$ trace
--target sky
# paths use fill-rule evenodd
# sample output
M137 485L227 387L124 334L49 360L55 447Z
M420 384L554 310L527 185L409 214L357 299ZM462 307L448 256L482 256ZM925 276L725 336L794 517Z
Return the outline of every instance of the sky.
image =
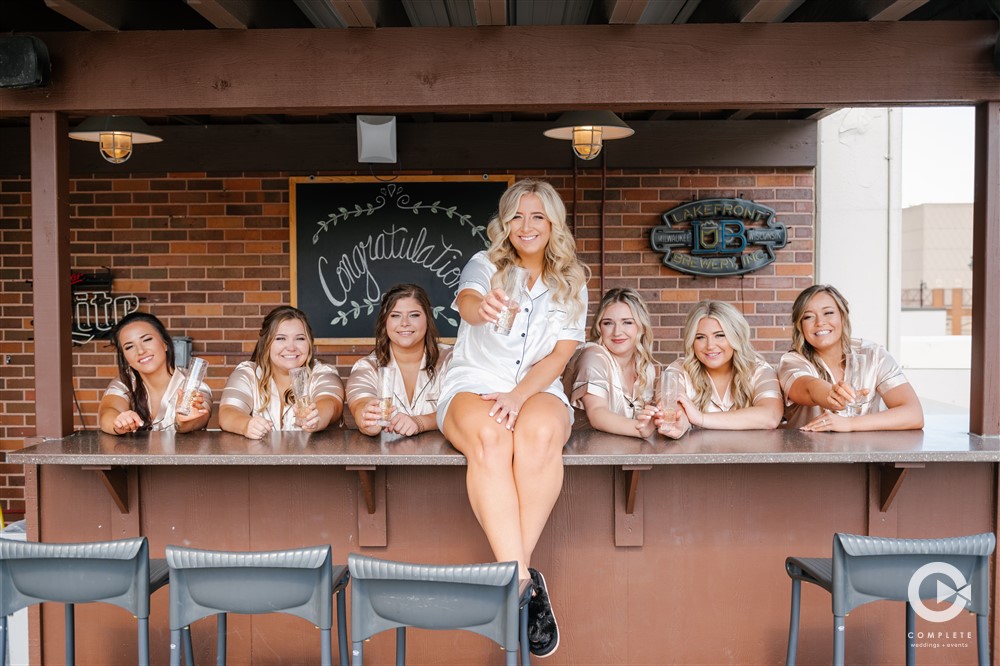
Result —
M974 140L974 107L904 107L902 121L902 204L904 208L925 203L969 203L973 202Z

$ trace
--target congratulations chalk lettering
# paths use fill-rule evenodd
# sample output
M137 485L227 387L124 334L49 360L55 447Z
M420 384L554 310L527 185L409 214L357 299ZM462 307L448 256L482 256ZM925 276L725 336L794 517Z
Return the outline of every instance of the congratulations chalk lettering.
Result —
M371 271L370 264L381 261L402 260L426 269L440 280L445 287L454 288L459 283L463 253L441 238L440 245L428 244L426 239L427 231L422 227L414 238L409 237L409 228L393 226L374 236L369 235L366 239L357 244L347 253L342 254L333 271L337 288L335 293L325 274L325 268L331 263L324 255L317 259L317 274L325 295L332 305L341 306L349 301L351 293L359 282L364 285L364 297L366 301L377 302L381 299L382 291L380 284Z

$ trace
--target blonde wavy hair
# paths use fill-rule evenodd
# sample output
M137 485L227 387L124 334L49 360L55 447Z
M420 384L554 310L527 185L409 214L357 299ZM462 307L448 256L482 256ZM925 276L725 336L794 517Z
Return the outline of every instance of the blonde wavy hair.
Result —
M255 363L259 371L257 384L259 393L262 399L261 411L266 411L270 401L270 384L272 377L272 372L270 358L270 348L277 334L279 325L287 320L296 319L302 322L309 346L309 351L304 367L312 368L315 362L314 353L314 340L313 333L305 313L298 309L290 306L280 306L273 309L264 319L259 334L259 338L251 356L251 361ZM283 395L283 406L294 403L294 396L290 387Z
M545 251L541 278L553 291L554 301L567 307L571 319L579 315L587 306L586 302L579 302L577 295L589 280L590 270L577 259L575 242L566 222L566 208L555 189L548 182L532 179L526 179L517 182L506 190L500 200L497 213L488 224L487 233L491 243L487 251L488 258L498 268L492 282L495 287L502 284L511 266L519 265L519 257L509 238L512 220L516 215L521 198L527 194L535 194L540 200L551 227L551 232Z
M623 303L629 308L639 328L639 336L636 342L635 355L634 361L639 384L638 397L645 396L648 368L657 366L652 351L653 334L650 315L646 305L639 293L630 288L613 288L606 292L599 303L591 329L591 340L603 346L607 346L603 340L600 323L608 307L617 303Z
M802 291L797 297L793 305L792 312L793 331L792 336L792 349L808 360L817 370L823 379L831 383L835 383L834 379L827 371L824 364L820 363L816 350L807 342L803 333L801 323L810 300L815 296L821 293L826 293L831 297L839 311L842 321L841 348L845 358L851 349L851 327L849 317L849 306L845 297L833 285L816 284Z
M696 394L694 402L699 409L704 411L710 403L713 391L711 378L694 351L694 343L699 323L705 318L713 318L718 321L733 351L733 377L730 389L736 410L753 405L753 377L758 363L764 361L763 357L753 349L750 340L751 331L748 323L738 309L728 303L714 300L705 300L696 304L689 313L685 322L684 337L685 355L683 365L694 386Z

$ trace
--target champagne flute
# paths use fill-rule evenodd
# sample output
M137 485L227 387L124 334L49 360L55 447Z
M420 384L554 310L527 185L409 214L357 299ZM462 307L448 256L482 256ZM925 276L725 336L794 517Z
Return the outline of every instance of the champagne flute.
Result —
M507 302L499 314L493 331L501 335L509 335L514 321L519 310L523 296L528 290L527 286L530 274L527 269L517 266L510 266L507 273L502 286Z
M176 408L176 414L186 416L190 414L195 391L198 391L207 371L207 363L202 357L193 357L184 382L182 394L178 401Z
M378 375L377 396L379 411L379 416L377 424L382 427L390 426L393 410L394 390L396 375L396 368L391 366L378 367Z
M844 383L852 388L855 395L854 399L845 407L846 416L858 416L866 400L861 391L865 386L865 380L868 370L870 358L867 354L861 351L849 352L845 357Z
M292 368L289 372L292 392L295 400L295 409L296 421L299 426L304 425L306 418L311 410L312 402L311 396L309 390L309 383L310 375L309 368L303 367Z
M680 412L681 408L678 403L681 390L681 373L674 369L667 368L662 371L660 378L660 398L662 406L663 418L667 421L674 424L678 423L680 419Z

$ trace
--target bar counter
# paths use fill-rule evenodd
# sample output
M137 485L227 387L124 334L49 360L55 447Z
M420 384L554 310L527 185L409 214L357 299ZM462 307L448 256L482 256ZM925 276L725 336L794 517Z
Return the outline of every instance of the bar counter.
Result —
M782 566L787 555L829 557L833 532L921 538L997 531L999 439L964 434L965 417L930 417L924 431L863 433L804 433L797 431L694 431L676 442L658 436L650 441L583 430L574 433L564 453L565 485L531 563L545 572L562 630L561 646L547 664L782 663L787 635L790 583ZM91 431L36 443L6 457L25 466L30 539L79 542L147 535L154 558L169 544L237 550L265 550L331 543L336 561L346 561L349 551L412 562L451 563L490 561L490 548L470 509L465 490L464 459L438 432L404 438L339 429L318 433L274 433L260 442L216 430L182 435L166 432L117 437ZM230 621L230 663L310 663L316 660L318 641L313 628L292 617L234 617ZM898 663L904 657L903 606L884 602L856 609L847 620L847 661L855 663ZM91 605L77 609L79 663L134 663L134 625L119 609ZM486 639L458 632L414 632L407 645L410 663L502 663L501 653ZM798 663L829 663L832 643L829 594L805 588ZM61 607L48 607L40 614L43 640L32 644L33 663L58 663L62 657ZM976 663L975 640L958 639L917 650L921 664ZM150 620L153 663L166 663L168 655L167 591L156 593ZM965 614L943 625L918 621L918 631L970 635L976 623ZM205 663L214 658L214 623L194 625L196 656ZM365 652L368 663L391 662L394 648L391 631L372 640ZM991 611L990 626L994 662L997 657L997 622ZM995 569L990 572L995 597L999 589Z

